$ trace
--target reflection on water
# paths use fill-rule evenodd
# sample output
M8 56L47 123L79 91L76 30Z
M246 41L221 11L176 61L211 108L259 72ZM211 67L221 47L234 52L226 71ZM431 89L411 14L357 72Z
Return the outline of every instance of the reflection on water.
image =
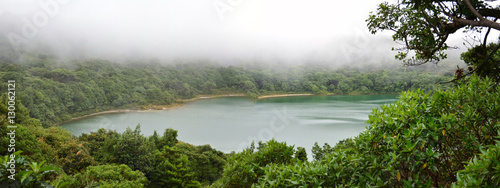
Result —
M343 139L356 136L365 129L366 121L372 109L396 100L398 96L394 95L372 95L368 96L310 96L271 98L255 101L242 97L233 97L197 100L178 108L163 111L147 112L136 112L117 114L108 114L96 116L61 125L75 135L96 131L99 127L123 132L127 127L135 128L136 124L141 124L142 133L146 135L152 135L155 129L161 135L166 128L172 128L179 131L179 140L197 145L209 144L213 147L224 152L239 151L250 144L250 140L267 140L274 138L279 141L285 141L289 144L306 148L309 154L314 141L322 144L326 142L332 145Z

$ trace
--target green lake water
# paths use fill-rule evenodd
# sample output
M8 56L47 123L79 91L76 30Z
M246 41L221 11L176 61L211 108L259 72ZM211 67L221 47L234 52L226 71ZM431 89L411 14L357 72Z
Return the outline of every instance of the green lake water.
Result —
M166 128L172 128L178 131L178 140L196 145L209 144L213 147L224 152L240 151L250 145L251 141L265 141L274 138L279 141L285 141L289 144L298 147L305 147L309 155L314 142L318 142L321 146L326 142L332 146L340 140L358 135L367 126L366 121L372 109L397 100L398 95L354 95L352 96L306 96L271 98L256 101L243 97L230 97L198 100L187 103L182 107L161 111L124 113L99 115L63 124L61 126L78 136L84 133L94 132L100 128L111 129L122 133L128 127L135 128L137 124L141 124L141 130L144 135L152 135L155 129L161 136Z

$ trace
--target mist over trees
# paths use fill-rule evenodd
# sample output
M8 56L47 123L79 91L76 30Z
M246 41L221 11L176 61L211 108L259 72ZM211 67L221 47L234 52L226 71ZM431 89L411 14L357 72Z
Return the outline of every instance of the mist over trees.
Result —
M18 89L20 93L18 97L29 110L31 116L41 120L45 126L60 122L91 113L120 108L131 108L151 105L169 105L175 103L182 103L182 99L188 99L201 95L215 95L241 93L253 98L257 98L262 95L300 93L325 94L394 94L403 91L418 88L432 90L442 86L437 82L443 82L451 79L452 69L444 67L430 72L425 72L425 67L412 69L397 67L390 69L359 67L328 68L320 65L316 66L292 66L272 68L266 65L260 65L220 66L207 63L188 63L173 65L167 65L156 63L137 63L126 65L98 59L84 60L69 63L65 63L50 54L25 53L16 63L3 63L0 68L3 80L14 79L23 83Z
M498 36L500 9L496 0L464 0L458 1L402 0L382 3L367 19L368 29L374 34L384 30L394 31L393 39L403 44L396 56L405 66L399 67L383 64L364 64L365 54L346 62L355 66L326 66L312 63L314 58L304 64L268 64L269 60L240 64L213 64L203 60L186 63L162 63L171 61L154 57L141 58L140 50L125 61L91 55L79 50L69 56L54 52L33 40L28 46L13 47L11 42L0 39L0 88L9 88L9 80L15 80L17 96L13 98L11 93L0 94L0 186L31 187L496 187L500 186L500 154L499 133L500 127L499 42L491 39ZM243 94L254 99L263 95L309 93L318 95L385 94L401 93L398 101L374 109L368 119L366 129L357 136L335 143L316 143L313 148L300 148L277 140L255 143L240 152L224 153L208 145L195 146L177 139L182 132L168 128L148 136L141 133L140 124L121 133L104 129L76 136L55 124L83 115L115 109L146 109L181 103L200 95ZM200 46L182 42L171 35L165 38L173 40L168 45L143 43L159 35L142 35L137 39L131 30L124 34L127 42L113 44L140 44L147 49L160 49L172 58L179 54L190 54L191 46L197 53L190 55L196 56L233 47L213 48L197 34L191 42L199 41ZM279 40L295 39L278 45L269 45L267 49L282 45L303 44L295 40L303 32L316 29L318 25L307 25L309 19L298 19L302 25L287 21L282 28L274 24L284 20L275 18L263 25L276 29L275 33L260 31L270 38L278 36L288 30L294 34ZM480 36L467 43L469 50L460 56L469 68L455 67L458 62L443 60L447 57L446 50L456 48L448 44L452 35L457 35L463 31ZM98 30L90 32L107 40L90 40L87 45L111 44L115 31L100 36ZM374 52L383 49L370 46L349 48L339 45L345 53L372 47ZM183 22L175 26L189 26L189 34L202 33L196 27ZM7 18L0 17L0 34L16 31L4 31ZM163 6L153 6L151 15L162 15ZM136 25L109 25L99 29L110 29L115 26L123 30ZM205 11L197 15L207 15L208 11L198 6L188 12ZM160 27L149 34L168 32L168 27ZM11 151L13 142L11 126L15 126L15 151ZM260 37L237 40L235 44L244 44ZM88 31L88 24L69 29ZM10 120L11 108L15 108L16 122ZM15 18L16 13L6 13L0 9L0 14ZM145 23L145 28L158 25L153 21ZM175 51L176 44L180 48L190 47L187 51ZM96 7L96 11L108 11L107 6ZM303 46L282 53L290 55ZM230 52L236 54L244 52L245 47ZM312 159L307 159L307 149L311 149ZM191 4L186 1L181 1L180 8ZM72 19L60 18L57 22L64 23ZM333 12L326 7L317 12ZM102 14L88 15L95 20ZM309 36L303 36L311 40L324 40ZM256 50L261 44L251 43ZM332 31L327 29L318 34L324 34ZM168 7L171 11L184 9ZM357 56L348 53L347 59ZM300 8L302 4L289 4ZM176 21L175 16L166 19ZM77 11L74 18L80 18ZM248 27L234 27L243 30ZM266 10L275 14L275 10ZM107 45L103 49L112 49Z

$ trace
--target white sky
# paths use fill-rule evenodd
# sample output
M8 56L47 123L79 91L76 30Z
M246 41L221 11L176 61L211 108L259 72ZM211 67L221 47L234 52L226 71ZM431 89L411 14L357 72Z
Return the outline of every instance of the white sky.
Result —
M142 57L166 59L174 59L178 58L193 59L204 58L219 61L250 61L254 59L288 61L315 61L329 63L350 63L354 61L369 61L376 62L393 60L394 54L390 49L398 44L393 42L389 32L375 35L369 34L365 23L370 11L374 11L382 1L375 0L335 1L331 0L142 0L63 0L26 0L0 0L0 17L20 24L2 25L7 32L23 36L23 18L33 22L34 16L41 12L48 13L39 2L56 2L57 8L49 5L49 11L54 13L53 17L49 17L46 25L41 26L35 36L26 40L30 44L47 43L58 52L67 54L88 55L115 58ZM219 5L219 11L213 4Z

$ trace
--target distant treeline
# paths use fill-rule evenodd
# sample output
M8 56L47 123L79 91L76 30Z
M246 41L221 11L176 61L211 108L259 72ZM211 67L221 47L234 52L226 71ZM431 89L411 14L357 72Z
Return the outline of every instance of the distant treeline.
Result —
M18 96L21 101L30 111L30 116L42 120L45 126L64 121L74 117L110 109L125 108L151 104L158 105L166 105L174 103L181 99L188 99L200 94L215 94L244 93L253 99L261 95L292 93L334 94L390 94L417 88L421 88L430 91L440 86L437 82L451 80L453 71L449 69L440 69L441 72L429 72L421 68L416 68L366 69L349 67L335 68L308 65L275 67L256 65L221 66L208 63L187 63L172 65L156 63L137 63L121 64L100 59L80 60L68 63L49 55L32 53L26 53L14 63L6 63L0 62L0 77L3 81L0 85L4 86L8 79L16 79Z

